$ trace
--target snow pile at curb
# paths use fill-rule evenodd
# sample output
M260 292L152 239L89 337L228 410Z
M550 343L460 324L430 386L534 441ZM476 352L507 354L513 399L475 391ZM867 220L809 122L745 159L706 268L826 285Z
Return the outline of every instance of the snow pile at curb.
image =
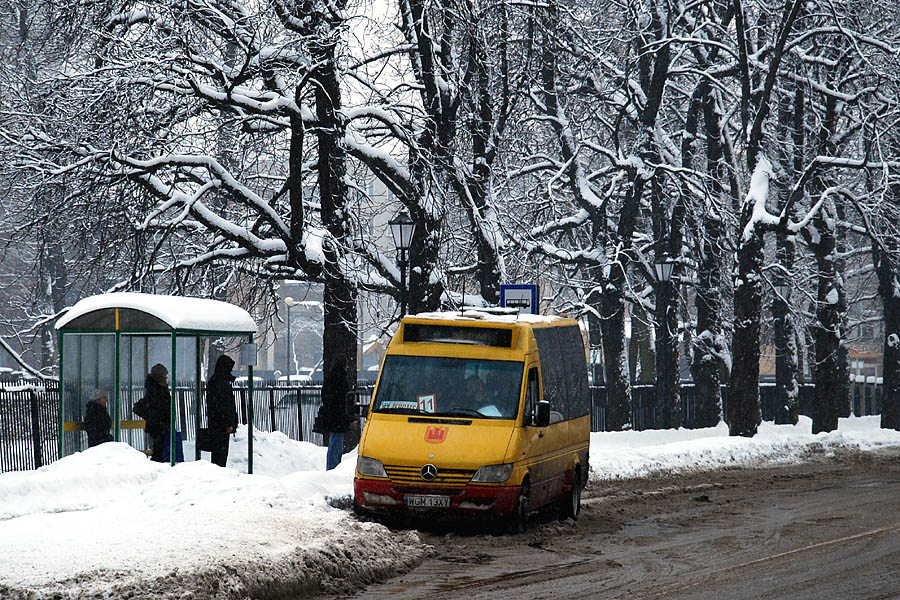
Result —
M879 428L879 417L853 417L840 420L838 431L811 435L812 422L809 417L801 416L797 425L775 425L769 422L763 422L754 438L729 437L727 424L720 423L717 427L697 430L682 429L591 433L590 464L590 481L625 479L736 467L756 467L800 462L815 453L832 452L837 449L873 450L883 446L900 446L900 432Z
M324 449L307 443L292 442L280 434L257 433L254 451L262 456L252 476L202 461L181 463L173 467L151 462L143 454L122 443L108 443L70 456L36 471L0 475L0 598L258 598L295 596L369 582L408 570L429 552L414 533L395 533L376 523L361 523L333 504L349 504L356 454L347 454L338 469L326 472L317 464L324 461ZM277 478L264 473L267 467L276 473L293 471ZM236 452L236 464L246 461L246 453Z
M182 567L175 566L156 576L119 569L101 569L80 573L75 577L28 588L0 586L0 597L11 600L42 598L77 598L81 599L136 598L209 600L254 598L254 599L303 597L320 592L345 593L407 571L423 560L429 553L431 547L424 546L413 532L395 534L380 525L354 522L350 518L338 536L327 530L318 542L302 543L270 553L262 553L255 549L246 558L233 554L219 561Z

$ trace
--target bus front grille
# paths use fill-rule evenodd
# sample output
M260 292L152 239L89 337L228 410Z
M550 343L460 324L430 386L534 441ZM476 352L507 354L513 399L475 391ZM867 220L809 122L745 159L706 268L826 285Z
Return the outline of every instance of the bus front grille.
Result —
M399 483L417 484L420 485L424 483L438 485L447 485L458 486L467 484L475 474L475 470L455 469L438 468L436 476L431 481L422 477L422 467L414 467L385 465L385 469L392 482Z

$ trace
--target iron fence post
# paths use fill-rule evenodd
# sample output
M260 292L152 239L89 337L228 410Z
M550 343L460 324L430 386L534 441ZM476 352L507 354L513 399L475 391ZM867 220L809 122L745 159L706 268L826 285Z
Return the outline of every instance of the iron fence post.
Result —
M35 465L35 469L42 467L43 463L42 441L39 408L39 400L38 395L34 390L30 390L31 407L31 423L34 461Z

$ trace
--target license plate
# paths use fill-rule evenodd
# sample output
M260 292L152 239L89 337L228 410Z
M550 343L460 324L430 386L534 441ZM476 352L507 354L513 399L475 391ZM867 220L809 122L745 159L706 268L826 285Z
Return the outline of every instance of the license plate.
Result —
M404 498L405 505L412 508L450 508L450 500L449 496L428 495L406 495Z

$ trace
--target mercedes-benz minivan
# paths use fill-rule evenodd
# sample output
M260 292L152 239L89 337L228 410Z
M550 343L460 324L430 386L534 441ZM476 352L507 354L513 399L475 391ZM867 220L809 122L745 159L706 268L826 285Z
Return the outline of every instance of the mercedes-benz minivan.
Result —
M483 516L500 520L509 530L523 531L529 512L557 502L564 516L578 517L582 489L587 480L590 425L590 402L584 341L576 320L566 318L473 311L423 314L404 318L387 349L362 434L354 484L354 509L361 514L430 513L458 516Z

